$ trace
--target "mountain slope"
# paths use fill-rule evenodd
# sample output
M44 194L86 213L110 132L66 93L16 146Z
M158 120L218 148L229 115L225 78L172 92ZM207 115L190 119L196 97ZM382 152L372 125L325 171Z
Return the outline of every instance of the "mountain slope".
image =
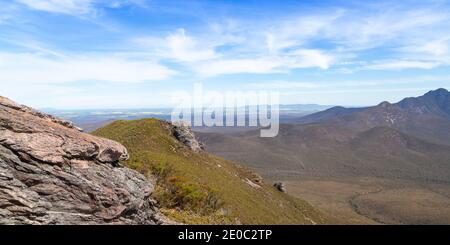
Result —
M224 134L219 132L199 133L198 137L205 143L206 150L231 160L236 160L257 171L267 178L285 181L288 193L304 198L315 206L352 223L426 224L448 224L450 217L449 213L450 193L450 120L447 115L449 100L448 92L442 88L416 98L408 98L395 104L385 102L373 107L361 108L356 110L337 107L305 117L302 122L297 119L297 124L281 124L278 136L273 138L259 138L259 130Z
M450 119L446 116L450 102L449 92L444 89L437 89L417 98L408 98L396 104L385 102L373 107L356 109L334 108L307 116L309 123L303 124L281 124L278 137L272 138L259 138L257 130L237 134L199 133L200 139L205 142L207 150L231 160L242 162L268 176L290 176L294 175L309 176L377 176L409 178L427 180L447 181L450 177Z
M298 120L291 120L291 123L298 124L303 124L312 123L323 122L337 116L341 116L350 114L366 109L364 108L347 108L340 106L336 106L326 110L315 113L299 118L296 119Z
M414 97L406 98L401 101L397 103L398 106L404 109L412 111L418 113L427 113L434 114L446 117L450 117L450 93L445 89L441 88L436 90L428 92L422 96L415 98Z
M143 173L156 175L159 179L158 183L159 189L155 196L163 208L164 213L170 217L182 222L191 223L232 223L255 224L311 224L332 222L305 202L278 191L269 184L264 182L259 176L245 168L234 163L201 151L195 152L175 138L174 126L169 123L153 119L143 119L134 121L117 121L93 132L93 134L115 140L123 144L129 150L130 158L124 164Z
M450 145L450 108L450 93L445 89L441 88L427 93L421 96L417 97L406 98L397 103L392 104L388 102L383 102L376 106L361 108L354 108L334 107L327 110L309 115L295 120L295 124L319 123L348 128L352 130L361 131L367 130L371 128L381 126L394 128L403 132L426 140L434 143Z
M357 132L344 128L318 124L308 125L281 125L280 134L274 138L258 138L259 131L254 131L243 134L226 135L207 133L199 133L199 137L206 145L206 150L214 153L225 158L241 162L263 174L270 177L305 176L327 177L334 176L370 176L421 179L431 179L447 182L450 177L450 146L440 145L407 135L389 127L377 127L361 132Z

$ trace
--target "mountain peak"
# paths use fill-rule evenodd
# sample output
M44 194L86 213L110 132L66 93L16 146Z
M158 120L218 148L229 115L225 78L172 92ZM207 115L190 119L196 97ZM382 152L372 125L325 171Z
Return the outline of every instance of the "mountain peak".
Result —
M384 102L381 102L378 106L385 108L393 104L391 104L391 103L387 101L382 101Z
M432 90L430 91L425 94L426 95L442 95L447 94L450 92L447 89L443 88L438 88L440 89Z

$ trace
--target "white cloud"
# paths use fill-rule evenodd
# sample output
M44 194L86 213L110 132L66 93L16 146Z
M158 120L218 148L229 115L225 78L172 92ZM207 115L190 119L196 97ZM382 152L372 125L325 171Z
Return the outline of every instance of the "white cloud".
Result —
M236 59L223 59L211 60L199 63L195 63L191 66L194 71L203 76L216 76L226 74L249 73L257 74L274 73L283 73L287 72L291 69L298 68L313 68L328 69L334 60L333 55L324 54L321 50L299 49L284 55L267 55L260 58Z
M26 5L30 8L38 10L57 13L70 14L85 14L90 13L93 9L93 0L16 0L16 1Z
M303 68L318 67L322 69L328 69L333 62L335 61L335 57L329 54L324 54L324 52L319 50L309 49L300 49L294 51L289 55L294 57L294 61L291 66L291 67L296 68Z
M145 8L148 7L147 4L146 0L108 0L110 1L106 1L108 7L113 8L120 8L129 5L133 5Z
M249 88L306 88L342 88L353 87L357 88L364 87L378 87L386 85L412 85L417 86L417 84L428 84L438 82L444 82L450 80L450 76L446 75L428 75L430 76L425 76L405 77L401 78L389 79L363 79L341 80L327 80L318 82L306 81L275 81L271 82L251 83L244 85L244 87Z
M320 87L320 85L314 83L304 82L300 82L280 81L276 81L272 82L254 83L252 83L246 84L242 87L252 89L268 89L266 90L273 89L303 89L307 88L307 89Z
M441 39L429 42L430 43L427 43L421 47L419 47L418 51L429 53L433 55L438 56L447 55L449 52L449 43L450 39L448 38L444 38L446 39Z
M434 9L407 10L397 9L395 6L390 8L383 8L378 12L369 11L362 13L354 11L350 11L329 25L325 26L323 33L324 37L335 41L347 48L354 49L368 49L388 44L403 43L407 43L419 37L427 38L423 36L430 34L431 28L435 27L449 19L448 14Z
M317 40L328 45L327 49L335 50L334 57L344 61L360 61L366 59L359 56L365 52L377 48L381 49L377 56L371 58L370 62L382 62L388 55L393 59L421 60L423 61L414 61L388 62L391 64L375 64L372 68L381 69L405 69L409 68L424 69L430 69L439 65L450 63L449 46L448 36L450 27L450 17L446 11L434 5L430 5L414 8L393 4L381 5L376 8L372 6L362 11L350 8L327 11L327 14L313 13L299 17L289 17L281 21L268 24L270 32L266 35L265 42L270 53L279 54L286 50L315 44ZM359 66L343 65L340 69L353 70ZM328 62L323 58L321 68L328 68L327 64L333 64L337 62ZM314 57L310 56L307 63L311 63ZM316 56L317 64L322 59ZM424 54L418 57L417 54Z
M180 62L200 76L210 77L228 74L248 73L252 74L283 73L296 68L309 68L316 67L322 69L328 69L336 60L336 56L317 49L307 49L299 48L286 52L275 52L268 53L260 50L260 47L254 47L250 38L246 38L239 39L233 34L229 34L225 31L214 25L215 32L220 32L218 36L210 35L208 37L200 36L195 37L187 35L186 31L182 28L164 38L152 37L143 37L131 39L133 43L148 50L149 53L161 59L168 59ZM230 44L238 46L237 50L230 50L219 52L214 51L216 48ZM250 40L245 43L244 40Z
M191 36L187 36L184 29L179 29L174 33L169 35L166 39L169 48L171 53L171 58L181 61L187 61L191 62L195 61L213 59L216 55L214 50L204 47L202 43L198 43Z
M98 8L96 7L100 6L112 8L120 8L129 5L133 5L141 7L146 7L146 4L144 0L15 0L15 1L23 4L32 9L42 11L72 15L81 15L92 14L97 13Z
M184 29L180 29L164 38L152 37L144 37L132 39L133 43L145 48L152 54L162 59L171 59L182 63L187 67L199 75L207 77L216 76L226 74L248 73L257 74L286 72L290 69L299 68L306 68L317 67L323 69L328 69L335 60L334 55L324 53L323 51L315 49L298 49L285 53L277 53L271 54L252 49L247 43L239 43L239 45L247 47L247 55L242 55L242 50L219 53L215 51L215 48L231 43L235 44L240 40L231 35L223 40L217 37L201 38L187 35ZM223 29L220 35L223 35Z
M416 42L411 44L411 45L399 48L400 51L407 54L423 55L423 57L433 58L436 59L440 59L448 57L450 53L450 37L440 37L436 39L430 39L414 41Z
M226 19L222 22L213 22L200 33L187 32L182 28L164 37L148 37L134 38L134 42L147 49L149 53L162 59L170 59L181 64L195 73L208 77L226 74L248 73L253 74L282 73L301 68L317 68L324 69L335 68L349 73L365 69L393 70L410 69L431 69L437 66L450 63L450 56L448 50L448 40L442 37L448 36L450 25L450 16L436 7L431 5L424 8L409 8L405 6L399 7L393 3L379 8L369 7L363 11L356 9L331 9L293 15L257 20L240 20ZM365 52L380 48L380 52L369 58L364 57ZM418 56L426 53L428 57Z
M197 34L187 33L186 29L181 28L163 38L156 36L147 36L132 38L131 42L139 47L144 48L151 54L161 59L168 59L178 62L199 75L208 77L226 74L248 73L253 74L276 73L286 72L291 69L316 67L322 69L328 69L336 60L336 55L322 50L298 47L299 42L294 40L300 36L304 38L314 36L321 27L336 16L328 16L322 21L320 17L312 17L298 18L287 23L294 23L296 28L291 27L283 21L283 29L287 32L280 36L277 31L277 27L270 28L271 32L264 31L252 25L229 20L222 24L216 23L210 24L210 29L206 29L201 33ZM262 40L267 42L268 47L261 45ZM288 51L283 51L284 48L292 48ZM299 29L299 25L305 28ZM271 40L270 36L276 38Z
M298 17L294 17L278 21L273 21L268 24L268 30L263 29L263 32L267 32L265 36L266 38L266 43L268 50L272 53L276 53L284 49L304 44L310 39L318 36L326 27L331 25L335 21L343 14L343 11L338 10L327 14L305 15Z
M364 67L364 69L377 70L394 70L413 69L431 69L436 67L440 65L441 64L437 62L423 61L414 61L404 60L400 60L398 61L388 61L380 63L368 65Z
M281 70L277 70L280 66L279 62L273 59L231 59L227 60L218 60L205 62L201 64L197 64L192 67L197 73L203 76L214 76L226 74L247 73L261 74L266 73L272 73L281 72Z
M404 6L399 8L393 4L375 9L366 10L344 9L330 9L280 17L254 20L235 20L226 18L222 23L214 22L208 24L201 32L197 33L180 28L168 34L130 38L137 45L140 53L144 48L156 61L168 60L175 62L201 76L211 77L225 74L248 73L259 74L288 72L293 69L310 68L328 69L333 68L338 64L340 70L350 72L363 69L392 70L411 69L431 69L440 65L450 63L447 39L441 37L448 36L449 16L438 8L409 8ZM143 4L140 0L119 1L77 0L17 0L34 9L65 14L83 14L95 12L95 7L103 6L118 8L126 4ZM375 48L384 49L371 60L358 55ZM129 70L143 70L139 62L134 63L126 61ZM429 58L411 56L413 54L430 54ZM369 65L353 65L359 61L368 61ZM119 61L110 61L112 67L116 67ZM163 74L163 68L155 74Z
M147 49L148 52L157 57L164 59L168 59L180 62L196 62L204 60L210 60L218 57L219 55L214 51L214 47L221 44L215 44L210 40L189 36L183 28L180 28L164 37L151 36L139 37L131 39L131 42L139 47Z
M166 79L175 73L175 72L164 66L160 65L153 61L143 60L134 60L123 57L119 57L100 55L52 58L31 53L0 53L0 81L11 83L21 83L28 84L36 82L39 83L60 83L82 81L99 81L122 82L127 82L131 83Z

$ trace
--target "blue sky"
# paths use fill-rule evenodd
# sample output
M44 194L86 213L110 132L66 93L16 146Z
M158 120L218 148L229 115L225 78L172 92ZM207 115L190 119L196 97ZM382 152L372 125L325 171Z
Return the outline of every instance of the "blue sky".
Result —
M281 103L313 103L333 105L373 105L385 100L394 102L404 97L419 95L439 87L450 89L450 3L446 1L216 1L72 0L0 0L0 94L34 107L73 108L111 108L168 106L173 90L192 90L194 83L202 82L204 89L220 91L237 90L278 90L281 94Z

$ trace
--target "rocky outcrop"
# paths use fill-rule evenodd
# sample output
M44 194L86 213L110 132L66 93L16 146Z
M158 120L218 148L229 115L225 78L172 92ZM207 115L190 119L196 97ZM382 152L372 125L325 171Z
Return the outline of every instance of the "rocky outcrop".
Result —
M285 186L283 182L275 182L273 186L279 191L285 193L286 191L286 190Z
M116 142L83 133L71 123L20 105L4 97L0 97L0 224L160 224L162 219L151 196L154 186L144 176L133 170L120 166L119 161L127 159L128 155L126 150L123 146Z
M171 124L172 129L172 133L175 138L193 151L198 152L204 149L204 145L199 141L196 139L195 135L187 124L180 122L175 122Z
M53 122L67 127L75 129L79 131L83 131L82 129L75 126L72 122L57 118L51 115L43 113L26 106L18 104L15 102L7 98L0 96L0 104L1 106L24 112L41 118L47 121Z

